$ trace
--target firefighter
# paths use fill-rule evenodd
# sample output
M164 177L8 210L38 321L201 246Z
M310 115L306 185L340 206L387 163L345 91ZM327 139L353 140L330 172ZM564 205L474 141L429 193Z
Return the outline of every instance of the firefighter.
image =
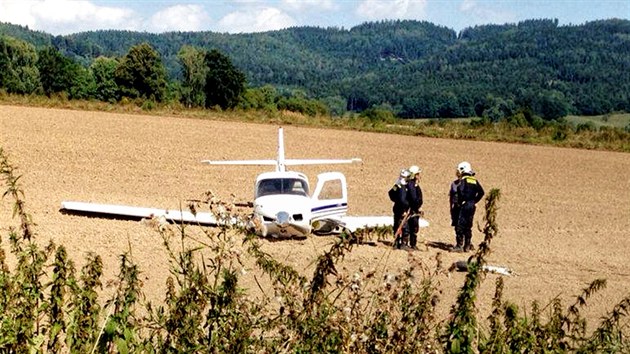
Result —
M460 207L457 201L457 189L461 180L461 174L459 168L455 168L456 179L452 181L449 190L449 207L451 219L451 225L453 228L456 238L456 245L459 245L461 249L463 244L463 240L457 240L457 227Z
M393 227L393 233L396 238L394 242L394 247L398 249L402 248L403 244L402 240L407 237L407 229L406 225L402 225L402 233L399 234L398 231L409 211L409 203L407 197L407 180L410 174L408 170L402 169L400 172L399 176L394 184L390 189L388 193L390 199L393 203L393 216L394 220Z
M408 246L413 250L417 250L417 239L419 228L419 224L418 219L421 215L421 209L423 202L423 196L419 181L421 169L418 166L414 165L408 168L410 174L408 183L407 184L407 199L408 199L410 215L408 220L409 236L409 242Z
M471 164L465 161L458 164L457 169L461 177L458 185L456 189L456 200L459 207L459 212L456 229L456 244L452 251L459 252L467 252L472 250L472 229L474 216L476 209L476 205L483 197L485 193L480 183L475 177L475 173L472 169Z

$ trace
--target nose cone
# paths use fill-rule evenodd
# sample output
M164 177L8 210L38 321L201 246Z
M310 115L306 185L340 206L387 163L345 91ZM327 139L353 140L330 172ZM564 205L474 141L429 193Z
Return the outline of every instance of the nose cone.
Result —
M289 225L290 219L290 214L284 211L281 211L277 213L276 218L276 224L277 224L282 227L286 227Z
M271 195L257 198L254 204L254 212L262 215L269 219L278 219L278 215L283 212L288 214L287 219L288 222L291 215L301 214L305 218L309 216L311 208L311 200L307 197L295 195Z

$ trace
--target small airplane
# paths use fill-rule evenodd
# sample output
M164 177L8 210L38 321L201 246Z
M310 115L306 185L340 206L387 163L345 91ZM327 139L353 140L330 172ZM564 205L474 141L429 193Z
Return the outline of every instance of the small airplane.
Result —
M321 235L339 234L345 229L352 231L362 228L392 226L393 216L346 216L348 208L347 180L341 172L326 172L318 174L316 187L311 194L310 186L307 176L300 172L288 170L286 166L330 164L349 164L363 161L359 158L345 159L286 159L285 155L283 130L281 126L278 130L278 147L276 159L260 160L203 160L202 163L213 165L261 165L276 166L274 171L261 173L256 177L252 216L247 226L261 236L290 237L303 237L310 234ZM69 201L63 201L61 208L62 212L135 219L160 217L172 222L183 222L214 226L234 221L219 219L212 213L195 213L187 211L89 203ZM419 218L420 227L429 226L425 219Z

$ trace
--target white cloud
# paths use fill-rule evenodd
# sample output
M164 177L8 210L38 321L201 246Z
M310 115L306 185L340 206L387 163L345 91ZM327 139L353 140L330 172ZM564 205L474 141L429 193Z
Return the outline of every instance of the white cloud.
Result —
M229 2L236 4L242 4L246 5L257 4L261 4L265 1L261 0L230 0Z
M233 12L223 17L218 23L219 31L234 33L247 33L268 31L281 29L297 25L295 20L290 16L276 8L269 7L263 8L251 8L240 11Z
M96 6L92 2L83 0L9 0L0 2L0 20L22 25L26 25L35 30L42 30L54 34L67 34L81 31L116 28L125 29L138 29L139 22L133 11L128 8Z
M167 8L156 13L150 19L147 27L149 31L154 32L179 31L199 31L207 29L210 22L210 18L201 5L176 5Z
M463 0L460 5L459 8L459 10L463 12L467 12L474 11L474 8L478 6L476 1L474 0Z
M282 0L281 2L288 10L297 11L314 10L318 10L327 11L337 9L337 5L331 0Z
M8 22L25 26L33 27L36 22L36 18L32 14L30 10L31 6L31 3L26 1L19 1L0 1L0 22Z
M425 11L427 4L427 0L364 0L355 11L358 17L368 20L397 19L413 19L420 20L425 19L426 15Z
M514 13L497 9L486 5L489 4L493 4L492 2L486 3L483 5L479 4L476 0L464 0L460 3L459 10L467 20L469 26L477 24L491 24L489 23L500 24L514 22L516 18Z

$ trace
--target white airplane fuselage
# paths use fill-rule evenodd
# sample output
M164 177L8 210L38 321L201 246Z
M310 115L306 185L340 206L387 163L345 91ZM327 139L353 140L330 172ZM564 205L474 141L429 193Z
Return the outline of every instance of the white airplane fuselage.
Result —
M339 173L326 173L318 175L318 184L312 196L308 180L304 174L292 171L265 172L258 176L255 186L255 194L253 215L256 232L263 236L277 236L281 237L304 236L312 232L313 221L329 222L337 220L347 212L347 194L345 177ZM322 191L332 194L332 198L327 197Z
M310 198L305 196L297 196L271 195L258 198L254 203L254 216L258 221L256 225L260 225L260 230L256 230L262 236L274 235L282 237L299 236L305 235L311 232L310 217ZM290 210L287 206L291 206Z

